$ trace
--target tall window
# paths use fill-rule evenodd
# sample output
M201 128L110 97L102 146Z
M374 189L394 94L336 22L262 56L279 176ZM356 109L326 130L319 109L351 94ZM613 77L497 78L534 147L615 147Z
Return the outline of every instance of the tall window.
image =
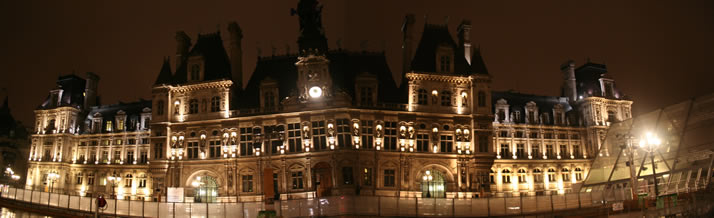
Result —
M124 130L124 120L118 119L117 124L117 130L120 131Z
M113 121L106 121L106 130L107 132L111 132L112 130L112 125L113 127L112 122Z
M519 169L518 172L518 182L521 183L526 183L527 181L527 177L526 170L524 169Z
M573 145L573 154L576 158L580 158L581 157L580 146L578 145Z
M383 143L384 145L384 149L387 150L396 151L398 147L397 144L397 123L388 121L384 123L384 139Z
M251 175L243 175L242 178L242 191L245 192L253 192L253 176Z
M313 147L317 150L322 150L327 149L326 135L325 126L325 122L323 121L313 121L312 124L313 143Z
M546 145L546 153L547 157L553 158L551 157L555 156L554 154L553 145Z
M140 188L145 188L146 186L146 179L147 181L145 174L141 174L138 178L138 183L139 181L138 186Z
M164 102L163 100L159 100L158 102L157 100L157 115L163 115L164 113L165 107Z
M393 169L386 169L388 170L384 170L384 178L383 185L386 187L394 187L395 185L395 170Z
M211 98L211 112L218 112L220 109L220 98L219 96L215 96Z
M267 110L272 111L275 107L275 94L271 91L267 91L269 92L265 92L264 101L264 106Z
M570 180L570 176L569 169L565 168L563 168L561 172L561 173L563 180L564 181L568 181Z
M291 123L293 124L288 124L288 152L301 152L302 150L301 130L299 129L301 128L299 123Z
M427 91L424 89L420 89L416 92L418 92L418 98L417 103L420 105L426 105L428 100L428 98Z
M134 151L127 151L126 160L128 160L124 163L130 164L134 162Z
M453 151L453 136L451 135L441 135L440 138L440 148L441 152L444 152L449 153Z
M528 118L528 122L529 124L533 124L537 123L534 121L536 120L535 118L535 114L534 110L528 110L527 114Z
M421 134L417 134L416 145L417 146L416 148L417 152L428 152L429 150L429 134L423 133L419 133Z
M450 72L451 70L451 57L448 55L444 55L440 57L440 72Z
M503 170L502 171L502 183L511 183L511 177L510 172L511 174L510 170L506 169L505 169Z
M353 174L352 167L344 167L342 168L343 184L348 185L354 184L353 183Z
M361 147L367 148L370 149L373 147L373 128L374 122L371 120L362 120L361 123L361 130L362 134Z
M192 81L199 80L199 76L200 66L197 64L193 64L192 66L191 64L190 77Z
M164 152L164 148L163 143L156 143L154 147L154 153L153 151L154 157L154 159L162 159L163 157Z
M548 170L548 181L551 182L555 182L556 180L555 173L555 169L551 168L549 169Z
M77 173L76 175L77 177L76 184L81 185L83 181L83 174L81 173Z
M540 152L539 144L532 144L531 147L531 155L535 157L539 157L541 153Z
M301 171L297 171L299 172L293 172L291 173L292 183L292 189L303 189L303 172Z
M509 145L507 144L501 144L500 151L500 155L505 157L509 155Z
M194 159L198 158L198 142L188 142L187 145L187 158L190 159Z
M240 128L240 154L241 156L245 156L252 155L253 153L253 129L249 127L245 128Z
M146 164L148 160L148 155L147 151L141 151L140 156L140 160L138 161L142 164Z
M133 177L132 174L127 174L125 177L125 187L132 187L132 186L133 180L132 182Z
M198 104L198 100L196 99L193 99L189 100L189 114L194 114L198 113L198 108L199 108Z
M363 178L362 185L367 186L371 186L372 184L372 168L364 168L363 173Z
M575 176L577 181L582 181L583 177L583 172L581 168L576 168L575 171Z
M484 135L479 135L479 152L488 152L488 137Z
M608 115L608 121L611 122L617 122L618 120L616 116L616 112L614 111L609 110L607 111Z
M444 106L451 106L451 92L447 91L442 91L441 94L441 105Z
M115 151L114 156L114 163L117 164L121 162L121 151Z
M336 119L337 129L337 141L339 148L351 148L352 146L352 141L350 129L350 124L351 122L347 119L338 119L337 121Z
M479 91L478 94L478 100L477 98L478 102L478 106L481 107L485 107L486 105L486 97L484 92L483 91Z
M211 140L213 141L209 141L209 157L212 158L220 158L221 156L221 144L220 140Z
M518 157L519 158L524 158L526 156L525 153L525 145L523 144L517 144L517 149L516 154Z
M568 146L566 145L560 145L560 152L559 156L564 157L569 156L568 153Z
M90 173L88 174L87 185L94 185L94 175L93 173Z
M539 183L543 181L543 177L542 172L540 169L534 169L533 172L534 181L535 183Z
M373 98L373 91L371 87L364 87L360 88L360 104L364 106L372 106Z

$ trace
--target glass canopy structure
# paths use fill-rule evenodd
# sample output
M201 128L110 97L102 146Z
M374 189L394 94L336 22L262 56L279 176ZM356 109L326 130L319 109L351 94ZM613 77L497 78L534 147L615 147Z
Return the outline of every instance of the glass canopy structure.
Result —
M604 138L602 145L587 177L580 190L582 192L602 191L611 197L616 196L621 199L630 199L635 195L665 195L677 193L694 191L705 187L710 182L712 175L712 165L714 158L714 94L709 94L666 107L634 118L617 123L613 123ZM631 187L637 187L633 193Z

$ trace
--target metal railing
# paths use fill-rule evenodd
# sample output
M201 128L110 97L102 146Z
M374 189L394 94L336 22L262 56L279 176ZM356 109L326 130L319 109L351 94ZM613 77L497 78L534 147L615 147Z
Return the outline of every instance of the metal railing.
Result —
M100 209L100 213L108 215L147 217L256 217L261 210L274 210L278 216L287 217L356 215L369 216L439 216L462 217L487 216L501 216L546 213L584 208L600 207L606 204L606 194L593 192L567 193L562 195L528 196L497 198L416 198L369 196L334 196L314 198L276 201L272 204L261 202L209 203L177 203L123 200L106 199L107 203L106 208ZM96 198L76 196L5 187L0 194L2 198L31 203L41 207L43 206L94 213L96 209Z

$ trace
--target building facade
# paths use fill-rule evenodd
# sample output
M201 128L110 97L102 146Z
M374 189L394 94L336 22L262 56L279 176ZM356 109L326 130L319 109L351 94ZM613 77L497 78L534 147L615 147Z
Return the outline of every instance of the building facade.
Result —
M200 34L194 44L186 33L178 32L175 66L165 59L152 90L152 100L112 105L96 105L98 76L90 73L86 79L75 76L59 77L58 86L35 112L37 121L33 134L27 187L80 194L115 193L118 198L162 200L170 188L184 188L186 199L201 202L302 198L332 195L365 195L454 198L566 192L586 176L593 153L599 148L599 135L607 129L608 119L628 119L631 102L622 98L602 65L589 63L576 69L570 61L564 71L565 81L563 97L537 96L491 90L491 79L479 50L471 47L469 21L463 21L458 28L457 40L453 39L446 25L425 24L417 49L412 49L414 16L406 15L403 27L405 69L398 85L389 69L384 53L328 49L321 22L321 6L314 0L303 0L298 3L300 30L298 53L260 57L246 85L242 81L242 31L236 23L228 24L226 43L220 33ZM544 181L539 175L550 178L551 172L556 179Z

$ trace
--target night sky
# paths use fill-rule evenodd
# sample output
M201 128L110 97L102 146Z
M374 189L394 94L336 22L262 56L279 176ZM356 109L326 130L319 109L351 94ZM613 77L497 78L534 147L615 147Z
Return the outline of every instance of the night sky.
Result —
M593 62L606 64L619 89L634 99L633 111L635 115L646 112L699 95L714 92L712 64L714 56L714 1L480 1L389 1L375 0L345 1L323 0L323 21L330 48L337 48L338 38L345 49L361 50L365 39L368 51L385 51L392 71L397 75L401 70L401 23L406 12L416 14L415 35L418 41L427 14L429 23L443 24L447 19L452 34L462 19L469 19L472 23L471 39L474 46L480 46L488 69L493 77L493 89L545 95L558 95L563 78L558 67L568 59L573 59L579 67L589 58ZM46 97L59 75L75 73L83 77L88 70L100 75L99 92L103 104L149 99L151 88L165 56L174 56L176 47L174 36L176 31L185 30L194 41L199 33L210 33L220 29L225 38L227 22L237 21L243 30L244 78L246 82L254 68L259 47L263 56L271 56L274 46L278 55L286 52L286 45L295 53L299 26L297 16L290 16L290 9L296 7L298 1L204 1L124 1L0 1L0 89L0 98L8 94L12 112L17 119L31 125L34 119L33 111Z

